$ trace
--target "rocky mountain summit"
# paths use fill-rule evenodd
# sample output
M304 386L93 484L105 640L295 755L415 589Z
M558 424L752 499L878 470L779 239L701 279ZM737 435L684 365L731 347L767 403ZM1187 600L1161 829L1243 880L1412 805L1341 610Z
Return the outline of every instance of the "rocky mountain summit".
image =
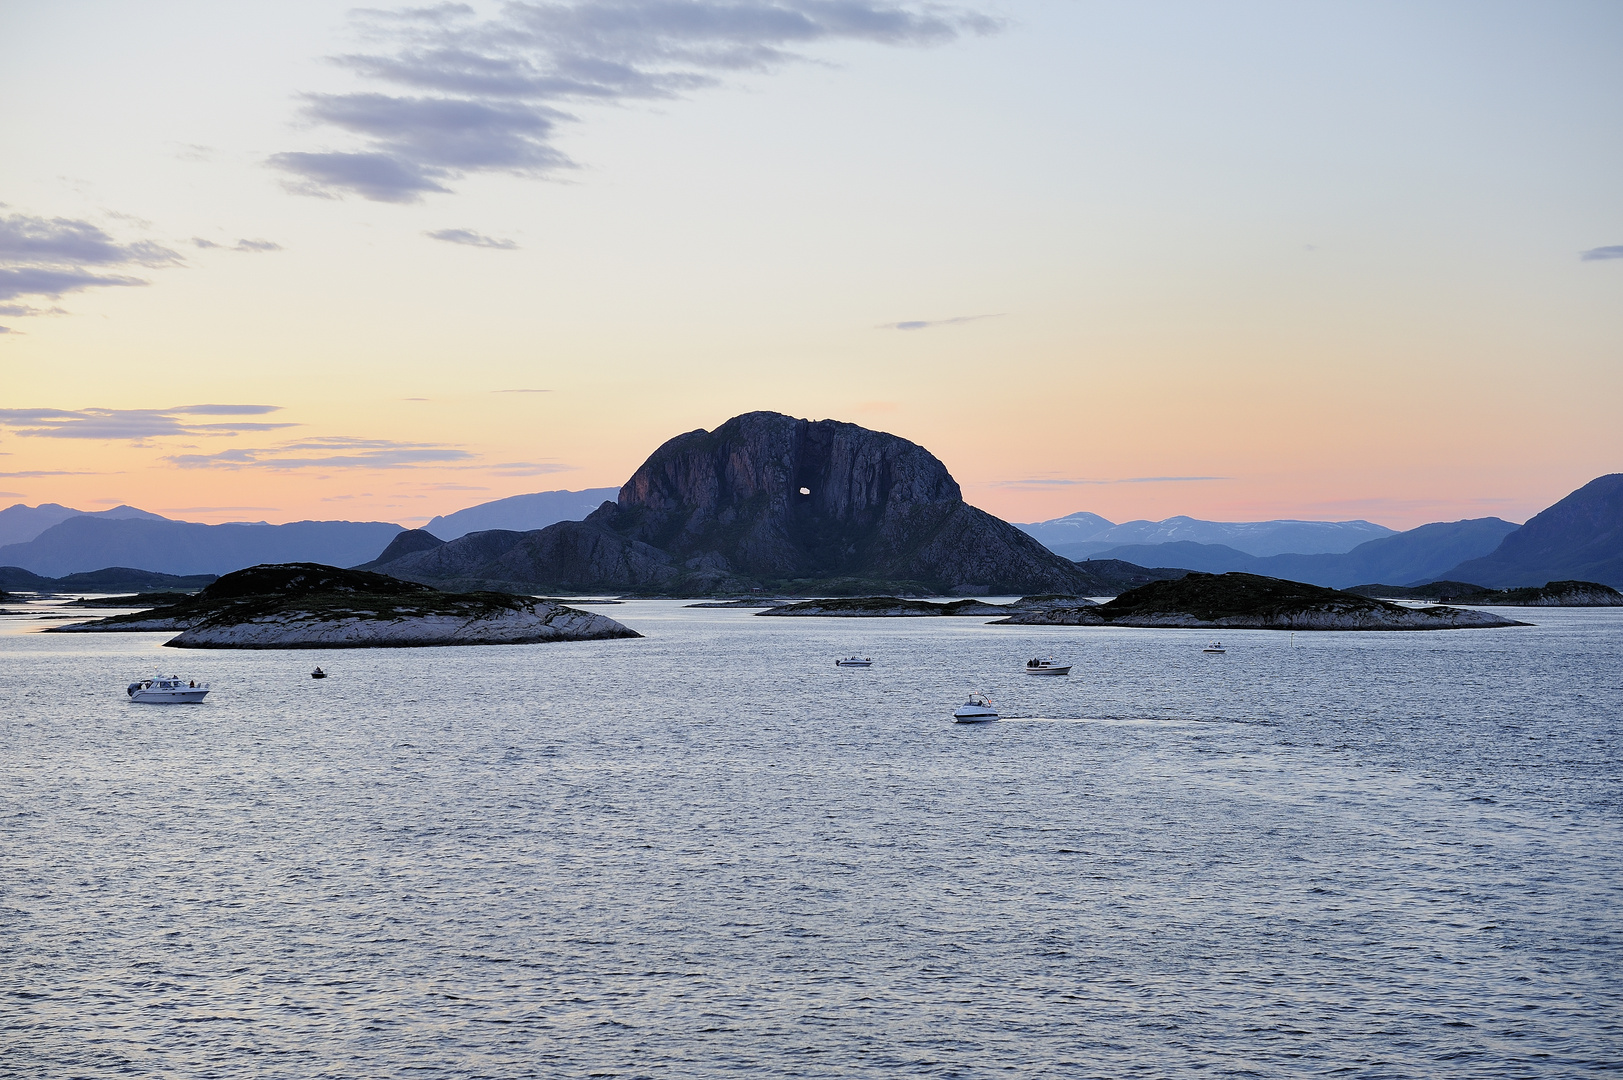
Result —
M878 592L982 594L1035 592L1084 593L1089 576L1020 530L964 502L959 486L942 463L922 447L900 437L832 420L810 421L769 412L736 416L713 431L697 430L675 437L656 450L621 488L617 502L606 502L587 518L528 532L485 531L371 566L387 574L424 583L559 593L613 593L690 596L764 589L843 595Z
M196 594L152 610L53 628L47 632L184 631L165 645L181 648L292 649L518 644L641 636L612 619L550 602L492 592L449 594L424 585L372 573L304 563L257 566L226 575Z
M1538 514L1507 536L1491 553L1458 564L1444 576L1454 580L1476 582L1492 588L1533 587L1537 582L1561 579L1600 583L1612 587L1623 587L1623 472L1596 478Z

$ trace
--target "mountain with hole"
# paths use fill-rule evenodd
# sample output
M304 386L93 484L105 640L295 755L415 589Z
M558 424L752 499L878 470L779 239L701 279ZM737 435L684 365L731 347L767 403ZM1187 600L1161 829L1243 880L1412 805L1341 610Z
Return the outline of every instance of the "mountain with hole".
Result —
M714 430L685 432L659 447L609 501L582 521L565 521L534 531L482 531L368 564L375 571L438 586L554 593L701 596L765 590L818 595L1086 593L1091 579L1083 570L1010 524L967 504L946 466L926 449L901 437L833 420L810 421L772 412L753 412L732 418Z

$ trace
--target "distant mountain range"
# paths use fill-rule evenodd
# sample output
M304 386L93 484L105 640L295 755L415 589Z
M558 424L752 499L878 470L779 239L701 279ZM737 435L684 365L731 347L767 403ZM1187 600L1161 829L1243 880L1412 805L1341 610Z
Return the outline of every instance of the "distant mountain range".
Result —
M1043 522L1016 525L1052 550L1068 558L1081 559L1127 545L1156 545L1185 542L1203 545L1222 545L1251 556L1263 557L1285 553L1310 554L1347 552L1367 541L1393 535L1395 530L1363 520L1337 521L1276 520L1257 522L1214 522L1179 516L1157 521L1139 520L1117 524L1096 514L1081 512Z
M82 515L110 519L168 520L161 516L126 505L121 505L109 510L86 512L53 503L45 503L33 508L19 503L0 511L0 546L22 543L32 540L49 528L68 518Z
M370 558L402 530L400 525L383 522L303 521L279 525L244 523L213 525L169 520L154 515L120 518L77 513L50 526L29 541L0 547L0 567L17 567L50 578L112 566L131 567L173 575L223 574L260 563L310 561L346 567Z
M582 520L606 501L613 502L619 494L619 488L596 488L578 491L560 490L514 496L481 504L431 519L422 529L441 540L450 541L472 532L496 529L514 531L526 531L540 529L560 521Z
M311 562L348 567L373 558L403 527L387 522L305 521L273 526L264 522L215 525L178 521L129 506L88 513L61 504L47 503L33 507L17 504L0 511L0 567L10 566L49 579L111 567L140 567L145 570L174 575L223 574L259 563ZM579 520L619 494L617 487L576 491L552 491L516 496L474 506L432 519L427 529L442 540L459 538L469 532L497 529L528 531L565 520Z
M1404 585L1433 580L1445 575L1454 576L1454 568L1464 561L1492 551L1519 526L1494 517L1447 523L1435 523L1368 541L1344 553L1299 554L1289 553L1260 558L1228 546L1187 542L1117 546L1101 552L1095 558L1120 560L1143 565L1168 566L1218 574L1239 571L1340 589L1374 580Z
M1447 579L1496 588L1534 587L1554 580L1582 580L1623 587L1623 477L1622 473L1599 477L1520 526L1493 517L1427 525L1400 533L1366 521L1212 522L1186 517L1118 524L1087 512L1014 527L1060 556L1082 559L1083 578L1109 561L1113 582L1130 565L1218 573L1240 571L1342 589L1375 581L1406 587ZM113 567L125 582L130 574L206 575L227 573L256 563L306 561L342 566L451 559L453 552L429 554L444 541L470 542L493 565L469 576L489 580L520 538L564 522L579 521L617 499L617 488L532 493L485 503L433 519L426 529L408 531L388 522L317 521L212 525L175 521L129 506L87 513L61 504L16 505L0 511L0 580L10 573L11 588L34 588L24 580L60 578ZM660 537L656 546L677 545L644 568L663 587L690 577L754 577L737 569L756 557L740 550L716 564L712 552ZM610 557L647 563L643 529L613 509L615 540L591 530L571 535L576 541L608 544L586 561ZM514 566L512 581L586 581L608 588L622 571L575 566L566 577L546 577L539 565ZM822 544L799 531L819 525L796 510L785 521L793 545ZM971 547L989 540L978 524L955 542ZM938 568L968 567L942 547ZM946 585L973 584L999 575L979 573ZM63 591L97 591L86 579L63 587ZM921 478L923 466L908 464L909 476ZM672 512L640 509L643 518ZM673 489L670 498L698 495Z

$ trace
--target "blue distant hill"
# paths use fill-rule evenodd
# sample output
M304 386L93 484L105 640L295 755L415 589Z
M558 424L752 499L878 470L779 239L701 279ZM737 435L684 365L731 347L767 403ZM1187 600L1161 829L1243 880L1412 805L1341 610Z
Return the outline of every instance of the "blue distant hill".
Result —
M1597 478L1530 519L1524 526L1505 536L1496 549L1451 568L1444 576L1496 588L1515 588L1538 585L1557 580L1590 581L1623 588L1623 472Z
M53 503L46 503L33 507L18 503L0 511L0 546L22 543L32 540L52 526L68 518L82 515L113 519L137 518L151 520L169 520L161 516L123 504L108 510L88 512Z
M514 496L477 505L446 515L435 517L422 528L440 540L451 541L471 532L498 530L521 532L540 529L557 522L582 520L606 501L616 501L619 487L577 490L559 490Z
M278 525L250 523L211 525L149 517L114 518L81 514L59 521L28 542L0 546L0 566L14 566L51 578L113 566L130 567L172 575L222 574L261 563L302 561L344 566L369 560L403 529L400 525L384 522L304 521Z
M1016 525L1055 553L1077 560L1127 545L1160 545L1185 542L1200 545L1221 545L1250 556L1262 557L1284 553L1313 554L1346 552L1367 541L1395 535L1395 530L1364 520L1338 521L1317 521L1286 519L1255 522L1218 522L1178 516L1158 521L1139 520L1117 524L1096 514L1081 512L1042 522Z
M1217 573L1238 571L1338 588L1378 581L1404 585L1436 580L1442 576L1459 577L1454 568L1463 561L1493 551L1505 537L1519 529L1514 523L1491 517L1428 525L1365 542L1348 552L1310 554L1288 553L1259 558L1228 546L1181 542L1111 547L1091 557Z

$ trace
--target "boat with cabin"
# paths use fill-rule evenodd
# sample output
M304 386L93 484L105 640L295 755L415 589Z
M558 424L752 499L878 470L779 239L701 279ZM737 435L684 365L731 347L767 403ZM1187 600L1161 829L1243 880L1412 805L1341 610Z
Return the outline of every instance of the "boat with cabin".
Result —
M133 703L171 704L190 703L201 703L209 692L209 684L190 680L184 680L175 675L161 675L130 683L127 688L127 694Z
M999 715L985 696L977 693L972 693L966 702L955 710L953 716L956 723L975 723L995 721L1000 719Z
M1028 660L1025 666L1025 670L1028 675L1044 675L1063 676L1070 675L1071 665L1058 663L1051 657L1047 658L1035 658Z

